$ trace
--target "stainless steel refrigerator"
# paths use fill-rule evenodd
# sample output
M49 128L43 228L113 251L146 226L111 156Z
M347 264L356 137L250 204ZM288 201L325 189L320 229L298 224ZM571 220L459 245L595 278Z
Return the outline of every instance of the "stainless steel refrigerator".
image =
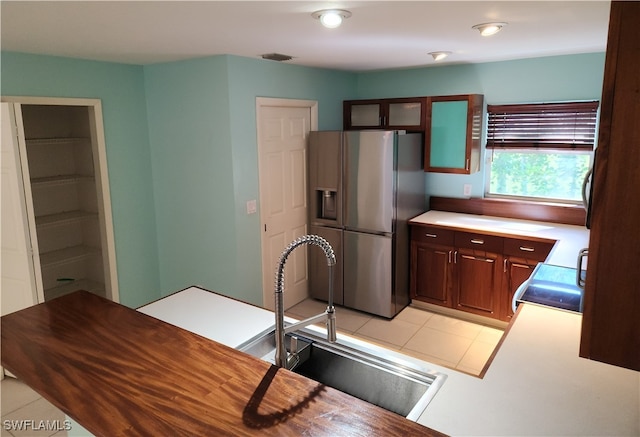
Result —
M421 134L407 134L397 131L321 131L309 133L309 217L310 233L322 236L333 246L338 263L334 271L334 303L389 318L393 317L410 302L409 289L409 240L407 220L425 211L425 178L423 170L423 139ZM309 281L311 297L326 300L328 287L327 265L323 254L311 248L309 252Z

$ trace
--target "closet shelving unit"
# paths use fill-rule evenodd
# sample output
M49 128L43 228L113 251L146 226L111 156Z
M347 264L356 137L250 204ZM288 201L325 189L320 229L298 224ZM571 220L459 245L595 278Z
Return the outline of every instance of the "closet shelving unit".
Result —
M38 247L45 301L81 289L105 296L105 279L98 204L91 139L87 123L78 122L86 117L79 108L68 108L61 113L48 118L43 116L56 108L43 106L30 108L24 107L25 136ZM56 123L42 121L50 119Z

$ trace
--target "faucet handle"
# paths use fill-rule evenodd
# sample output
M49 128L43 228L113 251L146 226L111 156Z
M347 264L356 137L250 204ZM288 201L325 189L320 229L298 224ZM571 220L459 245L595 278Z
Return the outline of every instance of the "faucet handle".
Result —
M334 343L337 341L336 326L336 321L335 310L333 306L327 308L327 317L326 321L327 331L327 340L332 343Z

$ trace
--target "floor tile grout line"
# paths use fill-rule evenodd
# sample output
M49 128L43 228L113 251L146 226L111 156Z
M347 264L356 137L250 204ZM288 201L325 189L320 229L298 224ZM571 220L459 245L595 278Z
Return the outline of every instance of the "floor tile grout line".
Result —
M8 412L2 411L2 417L3 421L6 416L14 413L18 411L23 408L25 408L38 401L43 398L42 396L38 396L37 398L12 410ZM21 381L16 379L20 384L25 384Z
M365 341L371 341L384 347L388 347L396 351L412 356L412 352L425 356L430 357L445 367L455 370L460 366L460 364L476 342L495 348L500 341L483 341L479 339L481 333L484 327L501 331L499 328L484 324L470 321L413 307L407 307L412 308L418 311L423 311L430 315L421 323L415 323L411 321L403 319L397 319L405 323L418 328L402 345L397 345L378 337L363 334L361 330L370 322L373 320L391 321L390 320L373 316L367 317L366 315L367 320L363 323L355 331L351 332L338 328L338 330ZM452 364L455 363L421 352L406 348L406 346L419 332L426 328L431 330L437 334L445 334L455 336L470 342L464 352L456 362L454 366L443 364L444 362ZM452 320L475 326L479 328L472 337L448 330L432 326L427 326L428 322L436 315L448 320ZM467 372L473 367L465 366L465 372ZM297 315L300 317L307 317L303 315Z

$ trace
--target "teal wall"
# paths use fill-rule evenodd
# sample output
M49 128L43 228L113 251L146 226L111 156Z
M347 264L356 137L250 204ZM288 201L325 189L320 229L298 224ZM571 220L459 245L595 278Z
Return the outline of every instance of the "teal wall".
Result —
M256 97L267 97L318 100L319 129L341 129L343 99L483 93L487 103L505 103L600 98L605 53L564 56L489 63L356 73L320 69L226 55L143 67L5 52L2 56L2 95L20 95L101 98L103 105L121 301L128 306L138 306L176 290L195 284L256 304L262 304L260 233L260 214L246 215L246 201L259 198L256 120ZM463 184L471 183L474 197L483 195L484 171L468 176L426 173L426 184L429 195L461 197Z
M232 56L216 56L208 58L144 67L157 219L161 291L165 294L195 284L256 304L262 305L262 281L259 214L246 215L246 201L259 198L256 120L256 97L270 97L318 100L320 129L340 129L342 122L342 100L356 89L355 74L281 64L276 62Z
M486 104L495 104L574 100L599 100L601 96L604 67L604 53L585 54L535 58L510 61L385 71L358 74L357 98L375 98L429 95L484 94ZM485 163L483 158L480 172L470 175L462 175L426 173L426 190L428 195L451 197L463 197L463 184L472 184L472 197L482 197L484 193L485 177Z
M151 166L144 86L143 67L55 57L3 52L1 56L1 77L0 90L3 96L29 96L52 97L101 98L102 105L113 217L120 298L121 303L134 307L159 297L158 254L157 250Z

